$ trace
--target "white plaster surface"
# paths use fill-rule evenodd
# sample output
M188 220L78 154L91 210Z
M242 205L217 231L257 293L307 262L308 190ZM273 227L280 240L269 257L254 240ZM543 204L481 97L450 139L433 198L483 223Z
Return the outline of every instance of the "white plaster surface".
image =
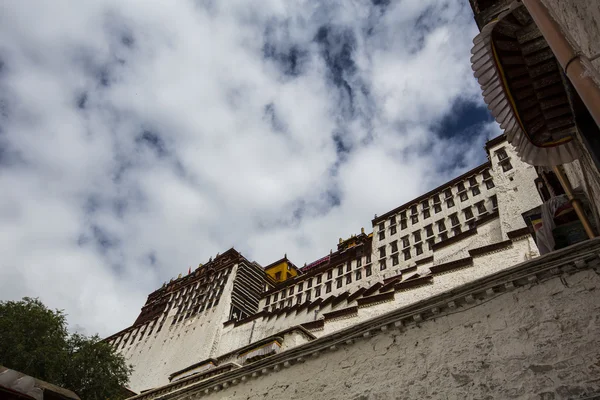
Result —
M538 177L534 167L522 162L518 156L514 147L506 142L490 147L490 157L493 169L491 173L496 183L497 189L496 193L498 201L498 208L500 216L502 236L504 241L508 238L507 233L514 230L522 228L526 226L521 214L542 204L541 199L534 184L534 180ZM499 148L504 148L509 158L513 168L504 173L495 153Z
M184 398L193 399L339 399L365 400L372 399L554 399L593 398L600 392L600 301L596 293L600 285L600 277L590 269L570 276L555 278L493 297L447 315L400 329L392 328L367 339L357 339L354 344L340 346L337 350L324 352L318 357L308 357L305 362L255 377L217 391L211 390L202 396L186 393Z
M157 333L146 334L142 340L137 340L131 345L121 350L128 363L133 365L134 371L130 378L129 387L136 392L160 386L169 383L169 375L186 367L214 356L217 352L221 337L221 331L229 313L231 302L230 297L237 268L236 264L229 276L218 305L202 312L197 316L172 325L171 322L176 309L171 310L161 331Z

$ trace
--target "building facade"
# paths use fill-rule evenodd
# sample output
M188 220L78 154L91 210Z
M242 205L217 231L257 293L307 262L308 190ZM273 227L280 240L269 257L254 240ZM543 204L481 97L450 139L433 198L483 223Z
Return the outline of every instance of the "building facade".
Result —
M206 372L233 368L297 346L406 306L536 257L539 253L521 214L542 203L535 185L536 170L519 159L504 137L500 136L486 144L489 161L407 203L376 217L371 221L373 233L361 232L346 239L340 239L336 251L298 269L286 256L264 267L248 260L235 250L231 249L200 266L190 274L172 281L150 294L138 317L132 326L106 339L134 365L130 388L138 392L159 387ZM487 255L503 253L504 263L489 262Z
M336 250L298 269L287 257L262 267L232 249L151 294L134 325L106 339L135 366L130 387L140 393L135 399L257 398L315 398L315 394L330 399L445 398L596 398L600 393L597 313L600 303L596 295L600 265L600 243L590 228L585 230L592 239L540 256L527 217L545 199L565 192L573 206L579 202L568 186L579 187L589 202L590 218L598 228L600 188L600 10L596 0L468 0L481 33L474 41L472 64L486 103L506 134L487 143L488 162L407 203L374 217L371 230L339 240ZM576 210L583 226L586 218L584 211Z

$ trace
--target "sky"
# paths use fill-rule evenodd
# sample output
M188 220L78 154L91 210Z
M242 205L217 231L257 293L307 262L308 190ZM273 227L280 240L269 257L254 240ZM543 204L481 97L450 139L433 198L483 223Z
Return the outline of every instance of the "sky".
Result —
M170 279L232 247L264 266L286 255L299 266L328 254L341 238L372 229L370 220L485 161L484 141L501 133L486 111L469 63L472 40L477 33L468 0L352 0L170 1L124 0L66 1L4 1L0 3L0 301L38 296L47 306L65 310L72 330L106 336L132 324L149 293Z

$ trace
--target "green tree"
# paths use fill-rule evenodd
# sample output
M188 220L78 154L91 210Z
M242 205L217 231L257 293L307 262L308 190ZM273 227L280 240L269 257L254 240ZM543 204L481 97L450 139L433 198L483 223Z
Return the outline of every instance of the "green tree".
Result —
M50 310L39 300L25 297L20 301L0 301L0 364L45 381L73 390L83 399L122 399L122 387L127 384L132 368L126 364L125 359L96 335L89 337L78 333L68 334L66 316L62 310Z

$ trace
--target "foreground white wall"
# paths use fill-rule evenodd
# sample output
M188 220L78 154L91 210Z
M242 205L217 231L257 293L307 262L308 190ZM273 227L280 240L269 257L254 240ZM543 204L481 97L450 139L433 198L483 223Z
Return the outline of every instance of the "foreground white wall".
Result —
M600 287L600 278L594 270L590 269L571 275L556 277L494 296L470 307L460 308L454 313L399 329L392 329L369 338L357 339L354 343L275 371L226 387L194 394L187 392L184 397L190 399L315 399L413 399L417 398L450 399L493 398L542 399L585 398L600 393L600 299L596 292Z

